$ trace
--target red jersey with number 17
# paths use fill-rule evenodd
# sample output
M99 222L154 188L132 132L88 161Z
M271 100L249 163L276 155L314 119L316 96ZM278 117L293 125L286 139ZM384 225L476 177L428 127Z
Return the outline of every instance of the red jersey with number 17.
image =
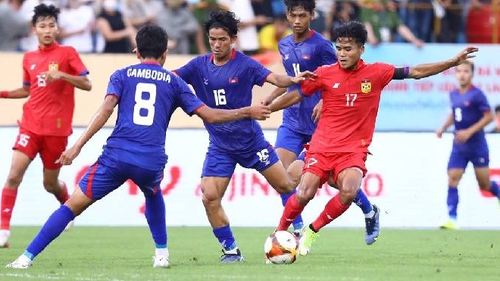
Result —
M61 46L56 43L48 47L25 53L23 60L23 85L30 87L30 95L23 107L23 114L21 122L22 127L32 132L40 135L59 136L69 136L72 132L72 123L74 108L74 86L67 82L61 79L51 82L47 82L42 78L42 73L52 70L58 70L67 74L85 76L88 72L75 49L68 46Z
M355 71L349 71L342 69L338 63L320 67L315 71L318 75L316 81L306 80L301 83L301 93L306 96L311 95L320 89L322 93L323 105L320 120L311 140L309 151L313 153L330 152L368 152L368 148L371 143L375 127L376 118L382 89L391 81L395 70L394 66L381 63L367 64L360 60Z

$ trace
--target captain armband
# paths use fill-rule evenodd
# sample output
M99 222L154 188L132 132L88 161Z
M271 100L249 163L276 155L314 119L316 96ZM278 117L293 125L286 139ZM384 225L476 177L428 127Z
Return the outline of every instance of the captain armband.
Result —
M405 67L396 67L392 78L394 80L401 80L407 78L409 74L409 67L407 66Z

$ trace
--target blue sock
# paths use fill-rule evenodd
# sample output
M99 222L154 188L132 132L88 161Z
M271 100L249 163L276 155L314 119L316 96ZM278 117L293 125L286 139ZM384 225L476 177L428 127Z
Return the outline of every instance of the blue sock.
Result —
M370 213L373 210L371 202L369 200L366 195L361 188L360 188L353 202L358 206L359 206L363 213L366 214Z
M491 181L491 185L490 192L498 198L500 198L500 190L498 185L497 182L493 181Z
M447 201L449 217L450 219L455 220L457 219L457 209L459 201L458 189L455 187L449 186L448 190ZM498 191L498 187L497 185L497 189Z
M159 191L154 196L145 196L145 214L152 236L157 248L167 248L167 241L166 216L165 205L162 193Z
M299 214L293 222L293 226L294 230L301 230L303 227L304 226L303 221L301 214ZM285 194L280 194L281 199L282 201L282 205L285 206L289 198L296 193L296 189L295 188L292 192Z
M61 205L48 219L26 250L24 254L32 260L40 253L56 238L63 232L67 224L75 218L73 212L65 205Z
M229 225L213 229L213 232L216 237L224 249L224 250L228 251L237 248L236 242L230 227Z

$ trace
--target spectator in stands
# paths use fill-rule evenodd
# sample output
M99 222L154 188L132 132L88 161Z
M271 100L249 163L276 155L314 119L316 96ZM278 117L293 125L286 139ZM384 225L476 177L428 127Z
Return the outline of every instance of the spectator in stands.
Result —
M259 35L259 40L261 51L262 53L269 52L278 52L278 44L280 40L289 35L292 34L292 30L289 28L289 24L286 16L287 15L284 14L276 16L274 23L266 25L260 30Z
M272 2L267 0L251 0L252 9L256 18L259 19L256 24L257 32L260 32L263 27L274 22L274 19L277 14L273 13Z
M352 2L343 1L341 2L336 2L333 9L332 24L330 31L332 38L334 38L334 30L338 27L350 21L358 20L358 13L359 7Z
M161 1L155 0L124 0L123 12L124 16L128 19L137 30L144 26L148 24L154 23L157 13L161 10L162 6Z
M436 39L437 42L446 43L457 43L458 35L462 31L463 27L463 10L461 6L461 0L443 0L439 2L445 10L445 14L441 21L441 26L440 31Z
M368 1L363 1L360 12L360 20L365 24L368 34L368 42L373 45L377 45L382 42L394 42L394 37L396 32L407 41L419 48L423 46L423 41L417 38L408 27L404 25L397 12L397 8L395 4L392 0L372 0Z
M83 0L68 0L65 6L61 11L59 19L59 25L60 31L58 35L62 45L66 45L74 47L79 53L91 53L93 50L93 44L92 33L95 27L95 16L94 11L90 6L84 5Z
M217 3L217 0L202 0L192 6L192 13L199 25L201 27L212 11L224 10L228 10L228 7ZM197 54L203 54L207 53L210 47L208 40L208 36L205 36L203 29L200 29L196 35L196 42L203 42L203 44L199 45L197 49Z
M408 21L406 24L412 32L416 37L421 39L425 42L431 42L432 40L433 29L434 13L431 2L431 0L408 0Z
M97 18L96 24L97 28L104 38L105 44L103 52L106 53L130 53L135 43L135 37L136 31L130 21L124 17L120 11L120 3L116 0L103 0L101 6L102 10Z
M25 0L2 0L0 3L0 51L17 51L19 47L20 43L20 38L29 34L30 30L30 21L20 15L19 11L22 4Z
M310 28L322 34L326 38L330 40L330 31L332 27L332 21L333 11L335 4L335 2L331 0L316 0L316 4L315 15L311 23Z
M500 105L496 105L494 111L495 109L495 118L494 122L495 124L495 128L490 132L493 133L500 133Z
M163 7L157 15L156 17L156 21L158 25L165 29L169 37L169 54L190 54L190 37L195 37L201 28L186 4L184 0L165 0ZM203 42L198 40L197 44L203 47Z

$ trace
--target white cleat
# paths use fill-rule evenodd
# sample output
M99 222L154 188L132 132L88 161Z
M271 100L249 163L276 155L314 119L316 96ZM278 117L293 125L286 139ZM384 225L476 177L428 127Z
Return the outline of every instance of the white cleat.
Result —
M160 256L153 256L154 261L153 262L153 267L156 268L167 268L170 266L169 261L167 256L163 256L159 255Z
M20 255L16 260L11 263L6 265L5 267L7 268L20 269L26 269L32 266L33 261L24 255Z
M10 231L8 230L0 230L0 248L8 248L9 246L8 240L9 240L10 235Z
M66 226L64 230L64 231L68 231L72 228L74 224L74 220L73 220L69 222Z

